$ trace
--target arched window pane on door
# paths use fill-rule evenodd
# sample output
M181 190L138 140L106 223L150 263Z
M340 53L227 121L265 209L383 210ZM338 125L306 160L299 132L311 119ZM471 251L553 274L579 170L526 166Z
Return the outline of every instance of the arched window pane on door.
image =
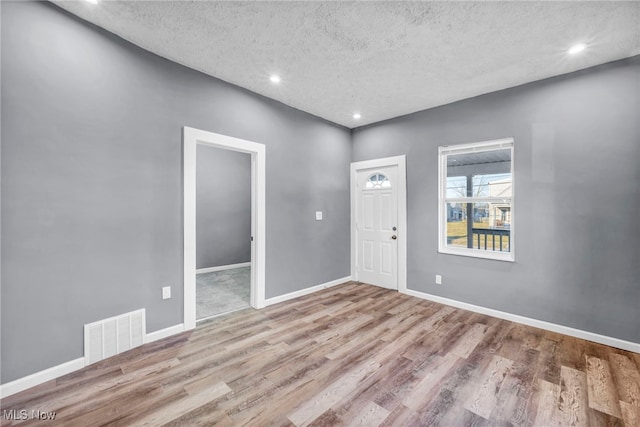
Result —
M375 173L369 177L365 185L365 189L375 189L390 188L391 184L387 176L383 174L379 173Z

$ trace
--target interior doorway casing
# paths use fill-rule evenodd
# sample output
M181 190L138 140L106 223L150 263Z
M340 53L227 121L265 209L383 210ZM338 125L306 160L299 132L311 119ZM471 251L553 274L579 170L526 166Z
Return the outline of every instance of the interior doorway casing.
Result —
M251 154L251 235L253 239L251 246L251 306L255 308L263 308L265 304L265 285L266 211L265 204L266 172L265 145L257 143L184 126L183 133L184 234L184 330L194 329L196 324L196 149L198 144Z
M358 280L358 272L356 268L357 260L357 231L356 222L357 214L356 209L358 193L357 185L357 176L359 171L392 166L397 166L397 178L398 228L397 232L398 240L398 247L397 280L399 292L406 293L407 287L407 205L406 178L406 156L398 156L385 158L351 163L350 181L351 200L351 276L354 280Z

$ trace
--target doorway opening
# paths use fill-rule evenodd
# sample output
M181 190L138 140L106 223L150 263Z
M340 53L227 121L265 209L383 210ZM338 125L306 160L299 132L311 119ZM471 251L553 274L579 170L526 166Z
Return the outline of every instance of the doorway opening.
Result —
M184 330L195 329L197 317L196 290L197 252L197 191L197 155L199 147L211 147L249 154L251 159L250 194L251 213L250 218L250 269L248 273L250 284L250 305L254 308L261 308L265 306L265 186L265 145L253 142L187 127L183 127L184 233ZM232 267L243 268L247 266L235 266L227 264L225 268Z
M251 269L251 154L201 144L197 144L196 158L196 321L201 321L215 316L250 307Z

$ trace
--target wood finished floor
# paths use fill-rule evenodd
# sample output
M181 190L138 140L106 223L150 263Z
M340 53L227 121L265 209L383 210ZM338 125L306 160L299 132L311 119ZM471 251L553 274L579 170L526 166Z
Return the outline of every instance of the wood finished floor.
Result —
M640 355L546 331L434 303L376 287L352 282L258 311L247 308L201 325L195 330L152 343L2 400L2 410L56 411L56 419L41 425L88 426L108 425L325 426L510 426L640 426ZM13 425L11 420L2 419L1 426ZM31 420L18 423L24 426L38 423Z

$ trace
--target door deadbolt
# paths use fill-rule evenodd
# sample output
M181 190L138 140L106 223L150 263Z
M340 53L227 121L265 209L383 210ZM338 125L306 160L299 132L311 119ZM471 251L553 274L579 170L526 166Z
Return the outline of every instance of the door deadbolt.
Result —
M392 230L395 231L397 230L397 227L393 226L395 227L392 227Z

